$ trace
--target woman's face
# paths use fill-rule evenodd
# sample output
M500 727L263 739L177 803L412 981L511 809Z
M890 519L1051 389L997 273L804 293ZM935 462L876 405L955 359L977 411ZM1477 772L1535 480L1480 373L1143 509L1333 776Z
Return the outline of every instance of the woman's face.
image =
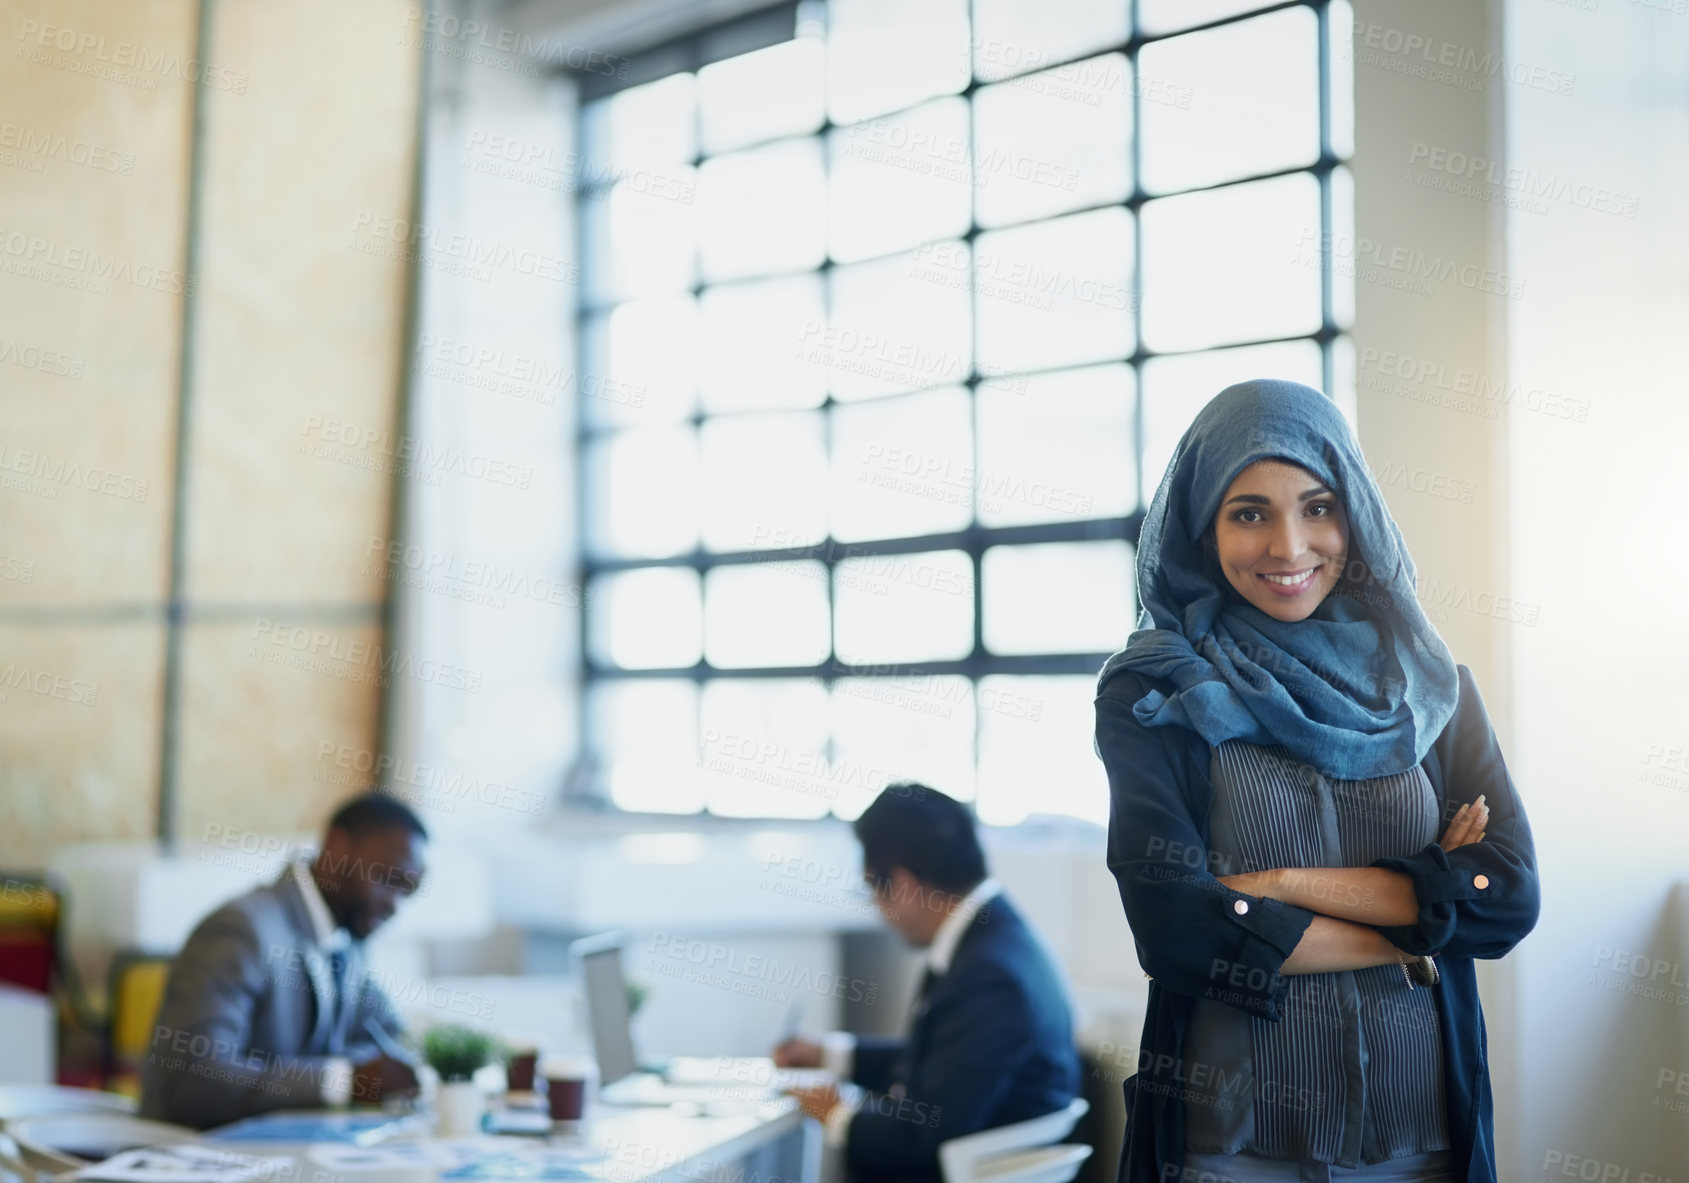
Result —
M1263 459L1244 469L1225 491L1214 525L1218 563L1230 585L1251 604L1278 620L1292 622L1307 618L1338 583L1346 563L1348 531L1345 513L1335 493L1305 469L1284 462Z

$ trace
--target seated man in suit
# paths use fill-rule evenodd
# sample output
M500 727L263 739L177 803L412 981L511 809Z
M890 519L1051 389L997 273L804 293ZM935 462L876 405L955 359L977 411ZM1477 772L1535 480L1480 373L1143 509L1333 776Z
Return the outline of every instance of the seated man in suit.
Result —
M938 1146L952 1138L1044 1115L1066 1107L1078 1093L1079 1070L1065 985L1051 957L988 873L971 816L964 805L921 784L889 785L855 823L867 880L882 918L910 944L925 951L925 969L907 1039L857 1038L833 1032L818 1042L796 1038L775 1049L776 1064L788 1067L824 1067L861 1087L854 1102L831 1085L795 1092L806 1113L823 1121L829 1144L844 1149L849 1172L855 1180L939 1180Z
M390 1055L402 1027L389 999L366 975L363 942L417 889L425 872L426 829L404 803L372 791L346 802L333 816L316 859L291 863L275 883L260 887L222 906L198 925L174 961L155 1025L151 1048L142 1069L141 1115L199 1128L218 1126L268 1110L377 1103L383 1095L413 1091L418 1083L410 1065Z

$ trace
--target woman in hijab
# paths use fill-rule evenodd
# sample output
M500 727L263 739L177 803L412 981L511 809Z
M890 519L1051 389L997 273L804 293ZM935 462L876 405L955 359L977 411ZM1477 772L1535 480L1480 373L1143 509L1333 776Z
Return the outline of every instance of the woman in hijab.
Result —
M1135 1075L1125 1085L1128 1120L1121 1181L1494 1181L1493 1116L1473 957L1500 958L1533 928L1540 905L1531 835L1470 671L1456 663L1417 603L1414 565L1345 420L1323 394L1292 382L1257 380L1226 388L1205 407L1180 442L1143 523L1136 564L1143 619L1098 678L1096 748L1108 771L1112 803L1108 856L1151 990Z

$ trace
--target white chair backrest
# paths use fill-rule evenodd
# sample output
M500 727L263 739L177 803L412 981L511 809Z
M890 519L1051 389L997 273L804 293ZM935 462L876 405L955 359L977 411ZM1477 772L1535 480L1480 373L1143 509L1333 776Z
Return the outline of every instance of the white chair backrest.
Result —
M995 1178L1019 1175L1020 1171L1012 1171L1003 1176L993 1171L983 1170L990 1160L1058 1142L1069 1135L1076 1124L1088 1111L1088 1101L1077 1097L1065 1109L1037 1118L952 1139L941 1144L939 1150L941 1168L945 1183L972 1183L987 1175ZM1085 1150L1074 1159L1074 1171L1088 1152L1088 1148L1075 1148Z

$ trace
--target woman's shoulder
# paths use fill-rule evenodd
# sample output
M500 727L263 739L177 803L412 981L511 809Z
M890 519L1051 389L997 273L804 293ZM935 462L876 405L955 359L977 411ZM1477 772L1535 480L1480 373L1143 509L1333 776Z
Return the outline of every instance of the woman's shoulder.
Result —
M1132 668L1121 668L1110 673L1098 691L1097 697L1115 699L1131 706L1153 690L1168 694L1175 688L1171 681L1150 676Z

